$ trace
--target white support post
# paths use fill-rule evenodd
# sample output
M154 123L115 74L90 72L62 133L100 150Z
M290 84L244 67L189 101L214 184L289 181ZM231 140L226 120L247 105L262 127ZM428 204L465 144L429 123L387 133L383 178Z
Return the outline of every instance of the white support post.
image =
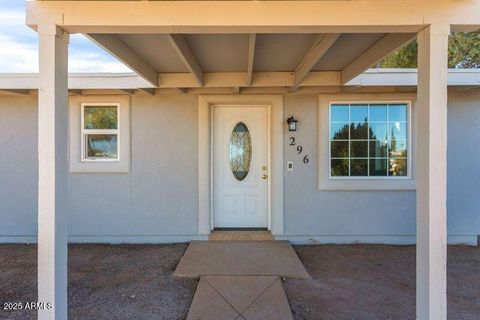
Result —
M449 25L430 25L418 34L418 111L417 126L418 130L416 159L417 183L417 222L416 277L417 291L416 306L417 320L446 320L447 313L446 286L447 231L446 224L447 144L447 77L448 43Z
M38 311L38 320L67 320L67 183L68 176L67 157L68 119L68 34L49 21L38 25L39 43L39 86L38 109L38 160L39 164L38 197L38 301L52 304L50 309L48 305Z

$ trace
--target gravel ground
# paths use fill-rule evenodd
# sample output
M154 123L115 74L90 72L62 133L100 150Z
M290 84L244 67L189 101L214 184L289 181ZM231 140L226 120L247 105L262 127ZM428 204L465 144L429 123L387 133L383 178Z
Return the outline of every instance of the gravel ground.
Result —
M310 319L361 320L415 319L415 248L411 246L341 245L294 246L312 279L308 280L287 279L284 284L296 320ZM197 284L195 279L174 279L171 274L188 245L182 244L170 245L69 245L69 319L95 320L132 319L185 319ZM458 320L480 320L480 248L456 246L449 248L448 267L448 318ZM2 308L4 302L21 302L36 301L36 245L0 245L0 302ZM5 311L1 309L0 319L19 320L36 319L36 311Z
M321 245L317 246L295 246L296 251L312 278L306 281L289 279L283 282L296 320L304 319L327 320L370 320L374 319L391 320L402 320L415 319L415 246L354 245ZM451 246L448 250L448 320L480 320L480 247Z

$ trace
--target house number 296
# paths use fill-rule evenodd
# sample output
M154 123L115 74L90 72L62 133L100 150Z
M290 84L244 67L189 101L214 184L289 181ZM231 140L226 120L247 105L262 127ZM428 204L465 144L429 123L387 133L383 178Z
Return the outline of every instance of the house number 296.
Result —
M289 137L290 142L289 144L290 146L294 146L296 145L296 141L295 137L291 136L293 137ZM299 146L296 146L297 155L300 155L303 151L303 147L301 145L297 145ZM310 156L306 155L302 158L302 160L304 164L308 164L309 162L309 157Z

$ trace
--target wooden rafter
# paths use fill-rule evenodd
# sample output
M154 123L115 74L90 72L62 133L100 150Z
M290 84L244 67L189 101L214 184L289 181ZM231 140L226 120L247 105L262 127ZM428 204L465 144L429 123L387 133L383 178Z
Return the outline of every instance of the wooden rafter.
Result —
M295 70L294 75L294 81L295 85L301 84L301 82L318 62L325 54L328 50L335 42L339 38L341 34L337 33L333 33L331 34L323 34L318 36L311 47Z
M373 65L404 45L408 43L416 37L416 34L406 33L402 33L398 34L387 34L369 48L348 65L341 71L341 78L342 84L346 84L351 80L362 73Z
M251 85L252 81L253 68L256 38L256 34L250 34L249 37L248 58L247 70L247 74L246 85L249 86Z
M182 61L195 78L199 85L203 85L203 72L194 54L188 44L183 35L175 34L167 34L167 38L172 47L176 52Z
M121 39L117 35L109 34L86 34L87 37L125 64L147 81L154 86L158 86L158 72L139 55L134 51Z

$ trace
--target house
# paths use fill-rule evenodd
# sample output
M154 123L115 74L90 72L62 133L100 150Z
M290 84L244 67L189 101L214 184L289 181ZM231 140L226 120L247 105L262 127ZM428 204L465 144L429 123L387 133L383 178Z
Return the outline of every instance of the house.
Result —
M449 242L475 245L480 231L479 170L476 165L479 155L477 122L480 118L480 72L469 70L447 70L447 39L450 31L470 31L480 28L480 0L397 0L381 1L359 0L351 1L31 1L27 7L27 24L39 32L40 75L3 75L0 79L0 151L0 215L0 242L38 242L39 301L54 301L55 309L39 311L39 319L67 319L67 242L152 243L206 239L214 228L260 228L269 230L275 238L305 243L366 243L417 244L417 319L446 320L446 258L447 230ZM135 71L138 75L67 75L69 33L83 33ZM418 83L416 70L372 70L362 73L382 58L417 37L419 45Z

